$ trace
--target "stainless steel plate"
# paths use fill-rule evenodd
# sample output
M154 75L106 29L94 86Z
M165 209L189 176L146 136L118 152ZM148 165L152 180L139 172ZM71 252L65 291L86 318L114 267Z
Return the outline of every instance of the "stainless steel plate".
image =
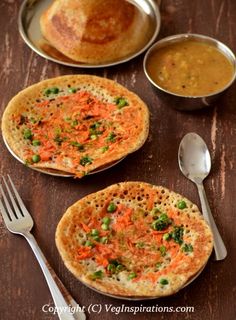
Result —
M36 168L32 166L30 166L28 167L34 170L45 174L46 174L59 177L75 177L75 175L71 174L61 171L49 168L47 169ZM95 170L88 173L88 175L96 174L113 167L114 166L123 160L126 157L124 157L120 159L109 164L110 165L105 165ZM20 163L24 164L24 161L15 154L8 144L4 136L3 135L3 140L8 150L14 158L18 160Z
M50 45L47 41L43 39L40 29L39 19L42 13L53 1L51 0L25 0L22 4L19 13L18 25L20 33L23 39L29 47L41 56L47 59L67 66L87 68L98 68L116 65L130 60L144 52L154 41L159 31L161 20L158 6L154 0L127 0L136 6L142 13L148 24L148 32L146 32L146 43L137 51L119 60L101 64L88 64L76 62L66 57Z

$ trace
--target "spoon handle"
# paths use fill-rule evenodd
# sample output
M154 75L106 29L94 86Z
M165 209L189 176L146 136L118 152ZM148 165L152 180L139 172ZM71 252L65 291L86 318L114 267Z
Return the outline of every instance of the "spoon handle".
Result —
M196 183L198 190L199 195L202 208L202 212L204 217L210 226L213 233L214 244L215 256L215 260L224 260L227 255L227 251L220 234L216 225L213 217L211 212L203 184L204 183Z

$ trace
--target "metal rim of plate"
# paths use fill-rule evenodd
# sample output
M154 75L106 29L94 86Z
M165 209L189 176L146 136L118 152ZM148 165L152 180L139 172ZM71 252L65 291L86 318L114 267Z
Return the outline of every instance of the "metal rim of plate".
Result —
M207 261L200 270L187 282L184 286L180 288L180 290L170 295L166 296L149 296L151 297L143 296L139 296L135 297L131 296L120 296L107 293L99 290L91 286L80 280L79 281L84 285L90 289L100 294L113 298L121 300L133 301L137 301L152 300L158 299L170 296L178 292L183 289L189 285L201 274L205 267L207 263Z
M151 15L155 22L155 26L153 30L153 34L147 42L141 49L134 53L126 57L113 62L106 63L102 64L89 64L73 62L67 62L53 57L49 55L34 44L30 38L28 34L28 24L25 20L31 21L35 14L34 9L39 2L43 3L50 0L24 0L20 8L19 12L18 21L18 25L19 31L23 39L28 46L40 56L54 62L67 66L82 68L99 68L112 66L124 63L136 57L148 49L155 40L159 32L161 24L161 17L159 7L155 0L126 0L134 4L135 2L139 7L140 10L142 8L145 13ZM37 21L39 30L39 21Z
M29 166L29 168L42 173L53 176L60 177L68 178L75 177L75 175L73 174L66 173L62 171L58 171L53 169L44 169L36 168L32 166ZM95 170L88 173L88 175L91 175L102 172L111 168L121 162L125 157L124 157L120 159L109 164L110 165L105 165L104 167L96 169ZM6 138L2 135L4 143L6 147L12 156L21 163L24 164L24 162L21 158L16 155L10 147L6 140Z

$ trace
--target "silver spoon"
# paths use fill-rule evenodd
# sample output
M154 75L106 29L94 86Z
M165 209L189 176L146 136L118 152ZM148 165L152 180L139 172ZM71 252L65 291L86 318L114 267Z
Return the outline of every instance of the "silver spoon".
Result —
M227 251L224 244L213 218L206 195L205 190L203 184L203 180L207 177L210 172L211 168L211 160L209 151L204 141L198 134L194 133L187 133L183 138L180 143L178 155L179 167L183 174L189 179L196 184L198 191L202 208L202 212L205 219L208 223L213 233L214 242L215 258L217 260L223 260L227 255Z

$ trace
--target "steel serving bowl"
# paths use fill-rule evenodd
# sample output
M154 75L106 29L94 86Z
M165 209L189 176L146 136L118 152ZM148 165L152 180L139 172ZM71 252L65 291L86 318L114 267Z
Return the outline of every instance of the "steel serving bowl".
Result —
M162 99L169 105L174 108L179 110L188 111L199 109L212 105L221 95L225 90L231 86L234 81L236 77L236 59L234 54L226 45L219 41L213 38L207 36L196 34L180 34L167 37L153 44L150 48L145 55L143 65L145 74L148 79L153 86L158 95ZM147 63L152 53L159 49L172 44L185 41L189 41L187 40L192 40L208 44L216 48L227 57L232 64L233 68L233 74L231 80L227 84L219 90L213 93L207 95L201 96L196 96L180 95L164 89L155 82L150 76L147 69Z

